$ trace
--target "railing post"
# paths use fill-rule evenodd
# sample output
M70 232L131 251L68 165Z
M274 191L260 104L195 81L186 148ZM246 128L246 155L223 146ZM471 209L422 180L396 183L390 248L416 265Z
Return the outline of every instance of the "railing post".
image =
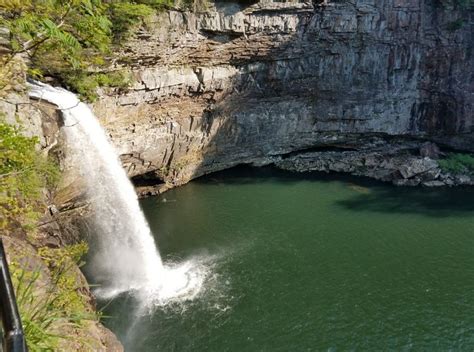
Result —
M3 348L4 352L27 352L27 348L23 330L19 313L12 283L9 271L2 239L0 238L0 314L2 322L4 334Z

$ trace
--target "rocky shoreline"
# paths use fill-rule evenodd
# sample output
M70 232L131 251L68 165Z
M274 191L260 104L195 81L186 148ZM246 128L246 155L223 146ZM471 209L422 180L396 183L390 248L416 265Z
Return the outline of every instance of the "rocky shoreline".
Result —
M456 174L443 169L439 164L436 158L425 155L421 152L423 144L418 152L410 145L390 144L377 148L370 148L366 150L350 151L327 151L299 153L275 162L275 166L281 169L297 172L310 172L314 171L327 172L347 173L357 176L364 176L378 180L391 183L397 186L424 186L429 187L474 185L474 176L469 174Z
M406 186L410 187L417 186L431 187L454 186L474 186L474 175L468 172L460 173L454 173L442 168L438 161L447 156L436 144L429 142L400 140L388 141L378 138L369 138L365 146L358 149L352 149L347 145L332 147L313 148L309 150L298 151L285 155L271 157L250 163L256 167L272 165L279 169L300 173L311 172L342 173L366 177L385 182L391 183L396 186ZM135 183L137 192L140 197L159 195L176 186L172 183L163 183L156 179L157 183L153 184L154 179L141 180Z

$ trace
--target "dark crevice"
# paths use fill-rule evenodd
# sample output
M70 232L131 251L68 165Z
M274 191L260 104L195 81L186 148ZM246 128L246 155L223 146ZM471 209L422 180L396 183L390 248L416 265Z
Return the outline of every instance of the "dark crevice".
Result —
M155 171L150 171L150 172L132 177L131 180L135 187L141 187L156 186L164 183L163 179L159 177Z
M244 33L237 33L239 34L226 32L209 31L204 29L199 32L202 34L211 40L212 40L221 44L223 44L227 43L244 36Z
M299 150L293 151L288 153L282 154L279 156L283 159L289 158L300 154L318 152L334 152L351 151L355 151L359 150L350 146L336 145L326 145L324 146L316 146Z

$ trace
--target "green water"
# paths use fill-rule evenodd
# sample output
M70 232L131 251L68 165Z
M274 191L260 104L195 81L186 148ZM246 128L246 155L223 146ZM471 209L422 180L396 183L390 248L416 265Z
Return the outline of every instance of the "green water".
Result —
M106 305L104 323L116 333L128 351L265 351L427 350L474 350L474 189L450 189L398 188L353 178L294 175L270 169L240 168L203 178L161 196L143 200L142 205L165 260L183 260L193 257L206 258L210 271L203 294L192 301L158 308L150 315L136 318L134 298L123 296Z

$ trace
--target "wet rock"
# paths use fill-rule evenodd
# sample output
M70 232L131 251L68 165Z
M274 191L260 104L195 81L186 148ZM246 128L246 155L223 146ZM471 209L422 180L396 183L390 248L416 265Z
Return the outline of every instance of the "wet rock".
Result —
M436 167L437 168L433 168L427 171L422 174L422 179L425 181L435 180L438 179L441 173L441 171L440 169Z
M455 183L452 178L449 178L443 181L446 185L451 186L455 185Z
M415 179L396 179L392 181L393 184L397 186L407 186L412 187L417 186L420 184L420 180L417 178L413 178Z
M447 184L441 181L437 180L432 180L434 181L428 181L421 183L424 185L422 186L431 187L437 187L446 186Z
M474 183L472 178L468 175L456 175L455 178L455 182L460 185L470 185Z

